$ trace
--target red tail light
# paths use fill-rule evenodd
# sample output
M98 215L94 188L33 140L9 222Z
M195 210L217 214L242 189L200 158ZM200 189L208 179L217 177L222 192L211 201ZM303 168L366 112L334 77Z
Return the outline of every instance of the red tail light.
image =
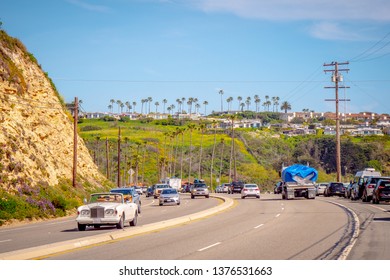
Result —
M374 184L370 184L369 183L368 188L375 188L375 185Z

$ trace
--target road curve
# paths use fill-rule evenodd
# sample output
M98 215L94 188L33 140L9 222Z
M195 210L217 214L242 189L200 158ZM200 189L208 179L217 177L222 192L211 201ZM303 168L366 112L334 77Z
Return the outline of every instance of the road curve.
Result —
M50 257L50 259L134 259L138 260L169 259L196 260L257 260L261 259L268 260L321 260L338 259L350 244L355 228L355 221L352 213L344 207L331 203L326 199L305 200L307 199L283 200L278 195L266 194L260 199L240 199L238 195L222 195L233 199L237 206L230 210L217 215L178 227L168 229L150 234L144 234L120 241L71 252Z

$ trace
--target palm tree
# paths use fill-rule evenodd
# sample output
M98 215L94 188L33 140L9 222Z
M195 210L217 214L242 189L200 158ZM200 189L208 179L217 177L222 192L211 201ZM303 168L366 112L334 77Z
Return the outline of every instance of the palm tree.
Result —
M147 100L148 103L149 101L149 111L148 109L150 115L150 106L152 101L153 101L152 97L148 97Z
M232 142L231 157L231 161L233 158L233 180L236 181L237 179L236 159L235 144L234 126L234 122L237 118L237 115L233 114L229 115L228 119L231 120L231 124L232 130L231 130L232 138Z
M243 101L240 105L241 111L244 111L245 104Z
M189 99L188 97L187 106L188 104L189 113L191 116L192 108L193 99L191 96Z
M221 96L221 112L223 112L223 97L222 97L224 93L225 92L221 89L220 88L219 93Z
M137 104L134 100L134 102L132 102L133 108L133 113L137 112L135 110Z
M112 113L113 106L110 104L109 103L108 108L111 112Z
M159 102L155 102L156 110L156 115L158 111L158 106L160 105Z
M167 101L167 99L163 99L162 103L163 101L163 114L165 114L165 108Z
M199 113L199 110L201 106L199 103L196 103L195 106L195 113Z
M217 123L214 119L212 122L212 128L214 128L214 143L212 153L211 163L210 170L210 187L212 190L213 182L213 172L214 158L215 154L216 138Z
M278 109L280 97L276 96L275 99L274 106L275 104L276 112L278 112Z
M113 110L114 104L116 101L114 99L110 99L110 102L112 107L111 107ZM112 113L112 112L111 111L111 113Z
M192 167L192 133L196 126L195 124L191 123L187 125L187 129L188 129L190 135L189 152L189 165L188 178L188 182L190 182L191 171Z
M199 129L201 133L200 149L199 154L199 162L198 177L199 179L202 178L201 170L202 158L203 142L204 133L206 128L206 126L202 121L199 125Z
M286 114L288 110L291 110L291 105L286 101L284 101L283 103L282 101L281 110L284 110Z
M254 98L255 98L256 112L257 113L258 112L258 108L259 104L261 101L258 95L255 95Z
M242 98L243 97L239 96L237 97L238 103L238 110L240 110Z
M143 109L144 103L148 102L147 101L147 99L141 99L141 114L143 114Z
M121 115L123 113L123 109L125 106L125 105L122 101L120 104L121 111L120 109Z
M206 106L208 105L208 101L204 101L203 103L204 107L204 116L206 116Z
M125 103L127 110L125 111L129 112L131 108L131 105L129 101L126 101Z
M117 100L116 103L118 106L118 115L120 111L120 106L122 102L121 100Z
M249 111L249 107L251 103L251 97L247 97L246 101L245 102L247 106L247 111Z
M221 183L222 183L221 179L222 173L223 160L224 144L224 138L221 138L221 150L220 165L219 181Z
M228 104L228 111L229 113L231 106L230 108L231 104L232 100L233 102L233 97L228 97L230 98L226 98L228 99L226 100Z

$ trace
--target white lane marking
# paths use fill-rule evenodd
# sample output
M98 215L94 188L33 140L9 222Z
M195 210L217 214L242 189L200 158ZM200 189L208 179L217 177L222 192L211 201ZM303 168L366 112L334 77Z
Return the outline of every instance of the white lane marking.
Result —
M0 233L1 235L1 233L14 231L27 229L39 227L37 226L30 226L26 227L20 227L7 230L1 230Z
M261 224L253 228L256 229L257 229L265 225L263 224Z
M379 210L386 212L387 210L383 208L376 206L372 205L368 205Z
M282 211L284 211L284 209L286 208L282 207Z
M66 221L56 222L48 223L48 225L54 225L59 224L68 223L72 222L73 224L74 220L68 220Z
M152 200L152 202L148 204L144 205L143 203L142 206L150 206L151 205L156 201Z
M200 252L211 248L217 246L221 244L221 242L218 242L213 244L198 250Z
M348 245L342 252L343 253L339 256L338 260L346 260L348 256L356 242L359 236L360 232L360 222L358 217L354 211L346 206L335 202L329 201L328 202L343 208L347 210L348 212L352 214L354 221L355 224L353 233Z
M275 218L278 218L281 214L280 213L276 215Z
M0 243L8 242L12 241L12 239L9 239L5 240L0 240Z

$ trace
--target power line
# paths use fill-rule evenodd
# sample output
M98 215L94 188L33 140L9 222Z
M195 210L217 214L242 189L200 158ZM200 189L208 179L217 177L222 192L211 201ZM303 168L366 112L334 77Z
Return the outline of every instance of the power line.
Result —
M390 41L389 41L379 48L370 53L370 51L377 47L380 44L390 35L390 32L388 32L384 37L369 48L364 51L358 55L349 60L349 61L354 62L362 62L371 60L378 59L384 56L390 54L388 53L387 53L378 57L367 59L371 56L375 54L390 44Z

